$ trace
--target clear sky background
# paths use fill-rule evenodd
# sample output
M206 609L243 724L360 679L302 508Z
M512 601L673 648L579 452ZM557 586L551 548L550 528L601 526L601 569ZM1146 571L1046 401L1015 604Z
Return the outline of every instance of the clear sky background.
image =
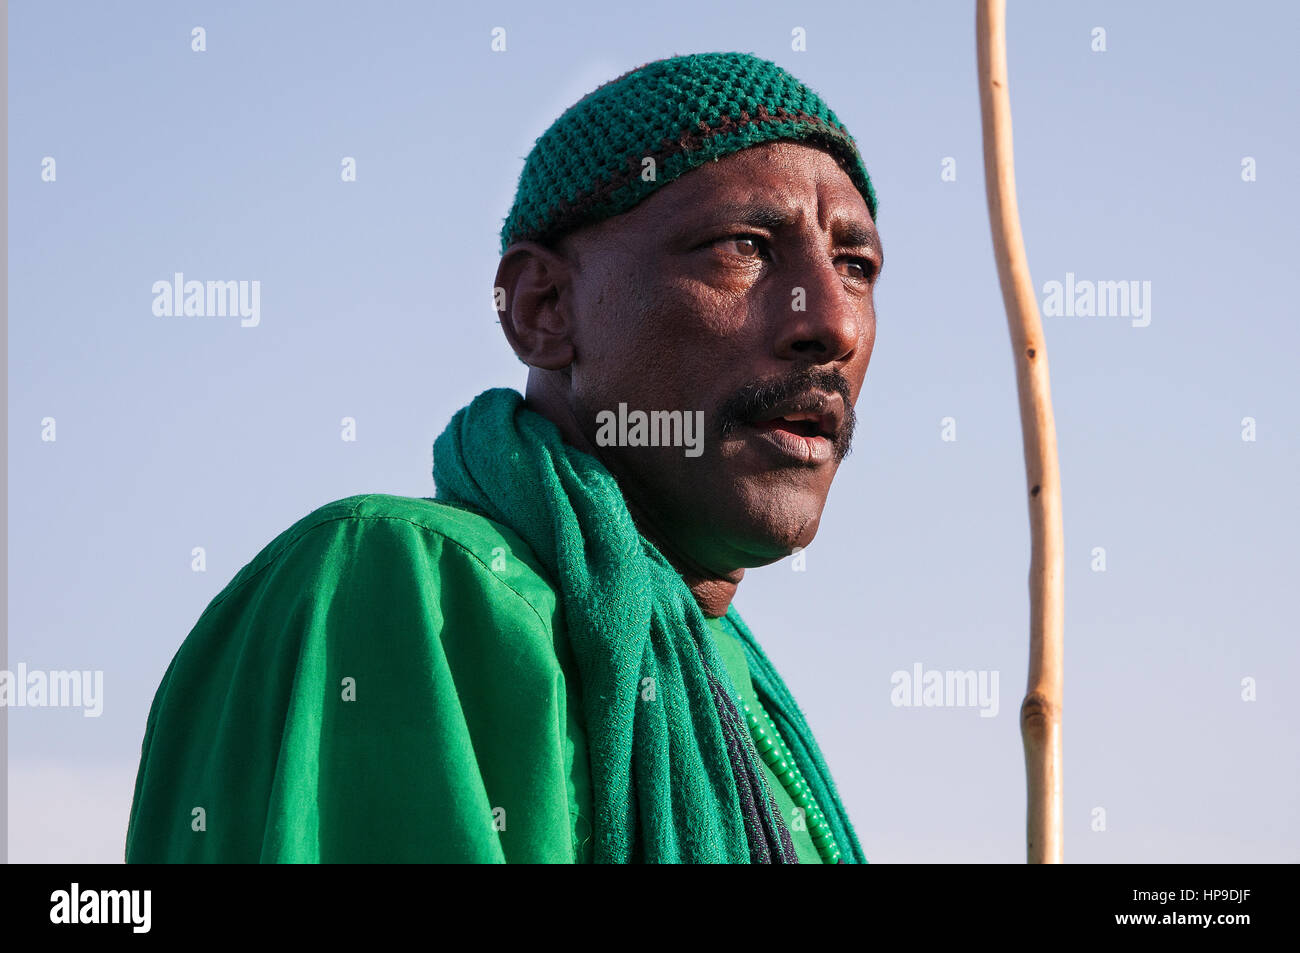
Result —
M649 60L682 53L737 49L773 59L819 92L856 137L878 191L886 266L877 290L878 340L858 408L860 427L801 573L790 560L749 573L736 603L803 706L871 862L1022 862L1025 778L1017 714L1026 675L1028 527L1015 379L984 201L972 3L691 2L538 4L48 3L9 4L9 668L103 670L104 714L18 708L9 711L9 859L120 862L147 711L169 661L209 600L276 534L320 504L359 492L431 496L431 443L454 412L484 388L525 383L490 307L499 229L530 145L565 107L599 84ZM1073 862L1300 861L1296 626L1297 416L1298 6L1281 3L1011 3L1009 54L1020 208L1034 281L1150 281L1150 325L1119 317L1045 317L1062 474L1066 542L1065 857ZM262 319L155 317L151 286L178 271L198 280L260 280ZM891 675L915 666L999 673L999 711L893 706ZM340 181L342 157L356 157L357 182ZM342 417L356 418L356 442L340 439ZM43 157L56 158L57 181L41 181ZM206 52L190 50L194 26L206 28ZM506 52L491 51L492 28L506 29ZM42 441L42 418L55 417L57 441ZM1243 157L1256 159L1257 181L1242 181ZM941 440L942 418L955 418L956 441ZM807 31L807 52L790 49L796 27ZM1092 51L1094 27L1106 29L1106 52ZM206 572L191 571L196 546L206 549ZM1106 571L1092 571L1094 547L1105 547ZM1243 417L1256 419L1256 440L1242 440ZM955 159L956 181L940 178L945 156Z

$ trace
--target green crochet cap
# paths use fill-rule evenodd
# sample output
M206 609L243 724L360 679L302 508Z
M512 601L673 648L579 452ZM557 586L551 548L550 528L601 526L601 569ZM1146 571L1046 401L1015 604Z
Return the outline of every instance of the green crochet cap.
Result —
M656 190L699 165L762 143L789 139L822 148L834 156L863 196L874 220L877 213L876 194L852 136L820 97L775 63L742 52L683 55L651 62L598 87L564 112L537 140L525 162L514 203L501 231L501 254L515 241L530 240L548 245L572 230L626 212ZM652 181L643 176L647 157L654 160Z

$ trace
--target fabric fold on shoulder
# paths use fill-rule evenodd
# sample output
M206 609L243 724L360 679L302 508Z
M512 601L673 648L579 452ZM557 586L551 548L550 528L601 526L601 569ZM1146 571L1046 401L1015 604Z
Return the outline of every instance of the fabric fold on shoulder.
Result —
M263 550L208 607L173 660L155 698L146 731L127 841L127 862L570 862L574 859L572 790L565 761L571 693L556 653L558 604L531 551L510 531L433 501L370 495L337 502L312 513Z

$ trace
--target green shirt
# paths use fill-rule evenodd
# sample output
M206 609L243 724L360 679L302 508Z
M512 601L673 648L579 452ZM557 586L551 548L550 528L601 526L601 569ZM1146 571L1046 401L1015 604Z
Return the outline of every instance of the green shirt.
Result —
M508 527L428 499L363 494L314 510L271 542L210 602L164 674L148 717L127 836L127 862L588 862L591 858L591 791L581 694L558 595L528 547ZM718 646L742 700L757 704L740 643L715 620ZM791 829L801 862L818 861L809 835ZM768 780L789 827L794 806L769 770Z

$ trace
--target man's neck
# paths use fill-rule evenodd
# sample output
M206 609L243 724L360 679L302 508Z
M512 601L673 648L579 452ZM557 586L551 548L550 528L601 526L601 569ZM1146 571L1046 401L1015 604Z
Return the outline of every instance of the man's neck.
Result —
M726 614L744 573L742 568L722 577L704 569L683 555L670 541L668 534L659 532L656 522L636 500L626 484L621 483L629 510L638 529L664 556L682 578L706 617L717 618ZM554 422L565 442L600 460L600 455L566 412L566 405L559 395L542 386L538 386L530 374L526 397L527 406Z
M738 569L724 577L703 569L681 554L658 530L653 520L649 518L635 500L625 494L629 510L638 529L645 538L655 545L682 578L706 617L715 618L725 615L744 576L744 569Z

